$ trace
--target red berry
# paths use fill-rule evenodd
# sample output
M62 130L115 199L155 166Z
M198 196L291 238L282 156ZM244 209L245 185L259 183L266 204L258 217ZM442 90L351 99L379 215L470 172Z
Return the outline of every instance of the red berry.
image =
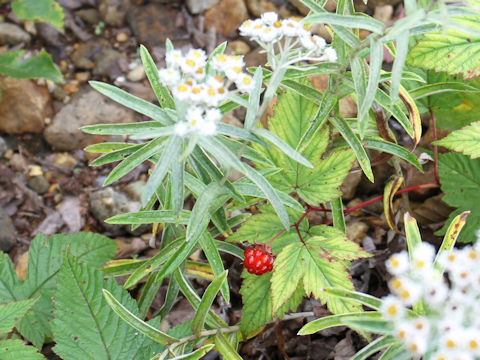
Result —
M244 266L249 273L259 275L272 271L273 268L274 258L271 251L265 250L265 246L257 245L257 248L249 248L244 251L245 260L244 261Z

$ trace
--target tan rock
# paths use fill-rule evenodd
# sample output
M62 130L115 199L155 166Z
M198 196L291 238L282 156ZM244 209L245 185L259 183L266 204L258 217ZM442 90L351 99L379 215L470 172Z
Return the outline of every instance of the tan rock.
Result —
M362 176L362 172L360 171L356 171L349 173L344 180L340 188L342 192L342 199L347 201L352 199L355 195L356 189L361 180Z
M245 55L249 53L251 49L249 45L245 42L241 40L234 40L236 41L229 42L228 45L234 55Z
M274 12L278 13L278 9L275 5L275 4L270 1L262 0L246 0L246 2L249 12L255 17L260 17L263 13L268 12Z
M367 234L369 228L367 224L366 224L362 222L358 221L356 222L352 222L348 224L346 230L347 238L352 241L360 244L364 238Z
M45 118L52 116L53 110L50 94L45 86L39 86L30 80L16 79L0 76L0 90L2 95L0 102L0 132L12 134L21 134L30 132L39 133L43 131Z
M241 23L249 18L248 11L246 6L243 0L221 0L220 3L205 12L205 24L207 31L211 28L215 27L217 33L227 37L235 36L237 30Z
M351 96L347 96L347 97L340 99L340 113L343 117L348 118L352 118L357 116L357 105L355 101ZM311 81L314 88L322 92L326 90L328 86L328 75L324 74L314 75L309 77L310 81Z
M374 18L384 23L384 24L388 24L393 16L394 10L392 5L387 4L382 6L377 6L374 11Z

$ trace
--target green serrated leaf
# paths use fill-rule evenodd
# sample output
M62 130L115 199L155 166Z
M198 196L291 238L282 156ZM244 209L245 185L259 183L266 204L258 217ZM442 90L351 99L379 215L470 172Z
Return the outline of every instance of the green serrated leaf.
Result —
M45 357L39 353L37 349L32 346L25 345L24 341L20 340L2 340L0 343L0 359L5 360L45 360Z
M59 29L63 27L64 23L64 13L62 7L54 0L45 0L41 1L35 0L15 0L12 4L12 9L19 18L23 20L29 20L45 22L49 23Z
M354 159L353 151L348 150L335 152L322 160L322 156L328 144L329 138L328 128L322 127L312 136L309 144L299 153L314 166L313 170L289 158L281 151L275 148L268 149L254 145L255 149L269 159L281 170L268 178L276 188L286 193L296 192L304 201L310 204L317 204L329 201L341 195L339 188L353 163ZM270 131L292 148L297 148L304 137L305 133L309 131L311 123L317 113L318 106L304 97L293 92L288 92L279 97L278 104L274 109L274 116L269 119L268 126ZM262 164L257 164L258 168L263 168Z
M48 238L40 234L32 240L29 252L28 267L25 281L18 290L22 295L22 299L31 298L40 294L40 299L26 315L20 323L18 329L22 335L32 342L36 347L41 348L46 335L51 335L49 321L52 317L53 304L51 299L56 289L58 272L64 260L64 255L67 250L79 260L95 267L101 267L107 261L113 258L117 247L114 241L102 235L81 232L73 235L54 235Z
M465 211L471 211L466 224L457 239L458 242L472 242L476 241L476 231L480 226L480 207L478 201L476 201L480 188L480 159L471 159L467 156L455 153L439 154L439 172L441 188L445 195L443 199L448 205L458 208L450 216L440 234L444 234L448 226L456 216Z
M17 276L13 265L8 255L0 251L0 301L1 303L19 300L23 299L22 294L18 290L21 283Z
M42 78L56 82L61 82L63 79L63 75L56 67L51 57L47 52L43 51L26 59L24 59L25 50L18 50L16 51L11 51L0 55L0 73L10 77L23 79Z
M65 359L78 360L88 358L99 360L108 359L133 358L137 351L137 336L134 329L117 316L113 310L109 307L102 295L102 288L106 289L130 311L134 313L138 312L136 303L113 279L103 280L103 273L87 265L79 263L73 256L67 255L59 273L58 286L55 293L55 306L54 319L51 324L56 343L54 350L58 355Z
M410 51L407 60L407 64L429 70L434 70L440 72L444 71L451 75L461 74L464 79L469 79L480 75L480 68L478 65L480 61L480 36L456 29L451 28L446 31L439 31L427 33ZM480 31L480 16L464 16L460 17L455 17L453 20L469 29Z
M245 270L242 273L243 282L240 291L243 301L242 316L240 324L241 331L245 339L250 334L262 327L273 319L271 294L270 285L272 274L271 272L259 276L250 274ZM281 318L289 310L295 311L301 301L304 294L301 284L299 284L292 295L274 316Z
M480 157L480 121L477 121L459 130L454 131L446 137L440 140L435 142L435 145L439 145L455 151L460 152L471 157L473 159Z
M0 332L10 332L13 328L24 316L29 309L38 301L39 297L35 297L35 298L0 304Z

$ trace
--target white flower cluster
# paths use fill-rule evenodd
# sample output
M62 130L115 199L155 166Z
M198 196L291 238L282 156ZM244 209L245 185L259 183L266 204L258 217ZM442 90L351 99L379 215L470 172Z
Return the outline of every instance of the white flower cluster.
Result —
M337 56L335 49L332 47L327 47L326 42L322 37L312 34L304 24L294 19L289 19L279 20L277 14L273 12L268 12L263 14L259 19L245 21L239 28L241 35L248 37L257 42L265 49L275 50L276 44L281 51L290 51L291 63L295 62L308 60L321 61L336 62ZM285 39L284 43L280 43L281 39Z
M170 89L175 100L177 109L186 109L184 119L180 119L175 126L175 134L183 137L190 133L194 133L206 136L210 136L216 133L217 123L221 118L221 112L217 108L227 97L234 83L239 92L247 94L253 87L253 80L251 76L243 72L244 63L242 57L220 54L215 56L207 67L207 57L204 51L200 49L192 49L185 55L179 50L172 50L167 53L166 60L167 67L159 70L159 76L162 83Z
M394 336L405 344L415 358L423 357L424 360L471 360L480 359L480 241L474 245L442 253L438 260L438 266L434 266L435 254L434 247L423 242L413 251L412 262L405 251L392 255L386 263L388 271L394 276L389 283L392 294L383 299L381 310L383 317L394 322ZM415 316L408 308L420 302L424 302L425 314ZM447 282L439 268L445 269Z

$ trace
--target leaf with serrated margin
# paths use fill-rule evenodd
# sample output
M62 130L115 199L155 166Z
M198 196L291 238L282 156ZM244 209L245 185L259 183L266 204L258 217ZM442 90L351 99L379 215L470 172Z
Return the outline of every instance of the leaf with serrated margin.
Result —
M317 204L329 201L341 195L339 188L354 161L354 155L350 150L334 152L326 158L322 159L323 154L327 147L329 139L329 131L327 127L322 127L314 135L308 145L302 148L301 155L307 160L314 165L313 170L291 159L276 148L267 148L254 145L255 149L271 161L280 171L267 177L277 189L287 193L296 192L306 203ZM318 108L317 104L294 92L288 92L279 97L278 104L274 109L274 116L268 122L269 130L292 148L297 148L311 124L311 120L315 118ZM256 164L259 169L264 168L262 164Z
M12 263L8 255L0 251L0 301L1 303L23 299L22 294L18 292L21 283L16 274Z
M441 30L425 34L410 51L406 61L410 65L439 72L446 72L451 75L461 74L465 80L475 77L480 76L480 36L453 28L449 28L446 33ZM464 26L470 30L480 31L480 16L463 16L461 17L453 17L451 20Z
M464 211L471 211L466 224L458 237L457 242L472 242L476 241L476 231L480 226L480 205L478 201L478 195L480 192L480 159L471 159L467 156L457 153L439 154L439 172L441 188L445 195L443 199L448 205L459 208L451 213L445 225L438 234L444 234L448 227L455 217Z
M15 0L12 4L12 9L19 18L23 20L30 20L50 23L58 29L62 28L64 24L64 14L62 6L54 0L45 0L41 1L35 0Z
M446 137L433 144L443 146L451 150L457 151L469 156L473 159L480 157L480 121L477 121L459 130L457 130L451 133Z
M344 232L330 226L320 225L309 228L309 232L318 242L327 255L338 261L352 261L358 259L373 256L364 250L356 243L347 239Z
M25 345L24 341L20 340L13 340L4 340L0 341L0 359L5 360L45 360L45 357L39 353L37 349L32 346Z
M10 332L17 323L23 318L26 313L35 303L38 299L38 297L29 299L12 302L9 302L4 304L0 304L0 332Z
M336 261L330 257L322 245L322 239L313 237L305 241L300 250L301 254L302 262L301 266L304 270L303 285L307 295L312 294L316 298L327 304L328 309L333 313L340 313L360 311L361 307L357 304L333 297L326 294L323 289L327 287L338 287L353 290L353 285L348 274L345 262Z
M55 82L61 82L63 79L62 73L56 68L51 56L47 52L43 51L37 55L33 55L26 59L24 59L25 50L8 51L0 55L0 73L10 77L23 79L42 78Z
M271 293L270 285L272 274L271 272L259 276L250 274L244 269L242 274L243 282L240 291L243 301L242 316L240 324L242 334L246 337L264 325L273 320ZM301 284L299 284L294 292L284 305L280 307L275 316L282 318L285 313L289 311L295 311L301 301L304 294Z
M18 329L23 336L29 340L40 349L46 335L51 335L49 321L52 317L53 305L51 300L57 284L57 274L63 262L64 254L68 248L72 255L92 266L99 267L103 266L105 262L113 258L117 247L114 241L102 235L81 232L73 235L53 235L47 238L41 234L32 240L29 252L28 268L25 282L17 289L22 295L22 300L40 295L40 299L26 315L20 323Z
M103 273L87 265L79 263L73 256L67 254L58 275L58 284L55 294L55 317L51 324L56 343L54 350L58 355L65 359L75 360L94 359L98 360L123 359L133 358L137 350L136 347L137 343L135 330L114 313L102 296L102 288L109 290L125 307L135 313L139 312L136 303L113 279L103 281Z
M276 313L286 302L292 295L295 291L299 282L304 275L305 269L305 262L304 245L298 241L285 246L275 259L273 273L271 281L272 295L272 302L273 312Z

